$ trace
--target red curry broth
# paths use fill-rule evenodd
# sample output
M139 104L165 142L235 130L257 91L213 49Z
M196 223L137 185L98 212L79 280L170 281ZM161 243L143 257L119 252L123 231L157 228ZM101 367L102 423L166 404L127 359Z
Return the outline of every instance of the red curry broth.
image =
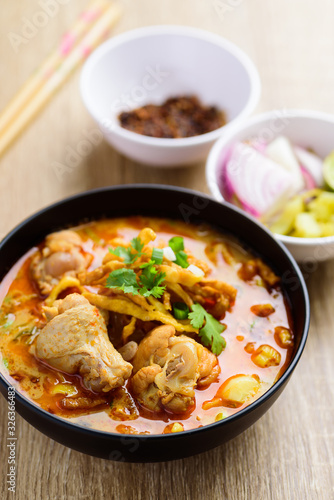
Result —
M238 274L238 267L254 257L232 238L223 236L208 226L197 227L179 222L141 217L126 218L93 222L75 229L84 241L83 250L92 255L90 270L99 266L108 248L108 241L117 236L121 236L128 240L136 236L141 228L149 226L157 233L157 239L169 240L172 236L179 235L184 236L185 246L195 257L208 263L212 269L211 276L233 285L238 291L235 303L222 320L227 327L224 333L226 348L218 357L221 370L218 381L205 388L196 391L196 404L181 416L167 412L154 413L141 407L131 396L129 381L122 387L101 395L86 390L80 376L60 372L42 362L29 353L29 349L34 340L34 328L38 331L45 323L41 308L44 298L40 296L30 276L29 269L31 259L37 248L33 249L20 259L4 279L0 287L0 300L2 304L0 319L0 348L3 360L2 369L8 380L37 405L49 412L85 426L106 431L128 433L163 433L168 423L175 421L180 422L185 430L202 426L233 414L249 404L269 389L285 370L291 356L293 345L283 347L277 343L277 333L281 328L292 332L291 315L280 286L268 289L258 275L250 281L243 281ZM261 380L261 391L238 407L220 405L203 410L203 403L212 401L225 380L240 374L249 374ZM263 344L274 348L280 355L279 365L263 368L254 364L254 354ZM212 249L218 242L223 242L232 259L239 263L236 267L229 264L219 251L212 257ZM270 315L262 317L254 314L251 309L260 304L271 304L275 310ZM52 394L52 390L59 382L69 388L69 394ZM83 404L80 409L67 407L66 398L70 401L74 398Z

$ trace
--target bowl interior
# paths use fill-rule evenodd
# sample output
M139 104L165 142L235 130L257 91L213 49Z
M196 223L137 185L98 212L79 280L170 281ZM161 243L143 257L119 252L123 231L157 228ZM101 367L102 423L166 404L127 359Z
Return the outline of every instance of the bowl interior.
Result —
M231 132L227 133L222 141L217 143L215 156L209 181L211 183L217 183L221 189L222 196L225 197L223 187L220 183L222 165L228 153L231 146L237 142L246 140L253 137L259 138L261 141L269 142L281 135L286 136L294 143L305 148L311 148L318 155L323 158L333 150L334 124L334 118L325 118L314 116L294 116L288 113L273 112L251 119L247 124L240 127L235 127Z
M23 394L17 392L16 397L17 409L31 424L52 438L77 450L103 458L118 460L113 452L118 451L123 461L159 461L185 457L213 448L237 435L255 422L273 403L285 386L303 351L307 337L309 322L309 302L306 287L299 268L284 247L266 230L249 217L230 205L217 203L205 195L188 190L163 186L141 185L130 185L101 189L81 194L55 204L37 213L15 228L0 244L0 280L23 253L44 238L49 232L74 225L91 219L138 214L177 218L186 222L197 223L205 222L215 226L223 231L233 234L268 261L282 278L288 300L291 304L296 336L295 352L285 373L269 390L256 401L230 418L196 429L174 434L143 436L136 436L138 445L133 452L133 436L109 433L86 428L51 414L31 403ZM8 383L4 374L0 373L0 390L6 396Z
M323 158L329 154L333 149L334 125L334 117L328 114L309 111L274 111L263 114L250 119L241 126L237 124L227 132L215 145L208 159L207 166L207 181L212 194L218 200L222 201L227 197L222 179L222 173L223 165L233 144L255 137L265 142L270 142L278 136L283 135L287 137L294 143L305 148L311 148L319 157ZM295 247L302 246L329 244L334 242L334 237L318 238L299 238L287 236L277 235L284 243L294 243ZM297 253L289 247L298 260L306 255ZM328 258L332 256L333 251L330 255L326 254ZM325 260L324 257L317 260Z
M195 94L207 105L215 105L224 110L229 121L237 117L246 106L252 94L253 90L248 58L232 44L217 36L189 28L162 27L135 30L108 41L91 55L85 66L82 79L83 96L90 111L100 123L110 119L113 125L117 125L117 116L121 111L125 111L150 103L160 103L173 95Z
M51 232L73 226L85 221L108 217L128 216L136 214L173 218L196 224L206 223L225 233L234 235L242 244L263 258L282 279L288 302L291 303L298 350L309 320L308 297L305 283L297 264L282 244L277 241L269 231L241 210L227 203L218 203L211 198L198 192L174 187L136 184L138 185L117 186L99 189L80 194L57 203L35 214L14 229L0 244L0 281L23 254L41 241Z

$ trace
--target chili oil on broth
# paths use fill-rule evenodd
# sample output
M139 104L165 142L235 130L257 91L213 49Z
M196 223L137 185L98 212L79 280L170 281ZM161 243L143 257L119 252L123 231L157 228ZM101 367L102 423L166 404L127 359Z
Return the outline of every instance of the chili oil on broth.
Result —
M208 226L197 227L177 221L144 217L130 217L93 222L74 228L84 241L83 250L92 255L89 271L101 265L103 257L108 250L108 242L115 237L122 237L129 242L143 227L151 227L157 234L157 241L162 239L167 243L172 236L179 235L184 237L185 246L195 257L208 263L212 270L210 277L224 281L234 286L238 291L235 304L221 321L227 327L223 334L226 341L226 348L218 357L221 371L218 380L206 388L195 390L196 404L183 415L164 412L155 414L137 405L127 390L128 382L122 387L102 395L93 393L85 388L79 375L69 375L49 366L32 355L28 350L34 342L34 335L46 324L41 307L44 301L31 279L29 271L30 262L37 249L33 248L19 260L0 284L0 351L2 355L1 369L7 380L30 400L45 410L84 426L110 432L161 434L169 422L182 422L185 431L212 423L215 419L230 416L251 403L269 389L284 371L290 359L292 348L281 348L274 339L275 327L291 328L290 312L282 291L277 287L269 291L260 280L256 283L243 281L239 276L236 268L227 263L220 252L215 253L215 261L209 258L212 248L220 242L224 242L233 258L240 264L254 257L231 237L226 237ZM239 374L259 376L261 387L255 396L237 408L222 406L203 410L203 403L212 400L224 381ZM56 384L65 384L74 396L94 400L97 405L90 409L82 410L73 410L59 406L65 394L51 394ZM249 345L255 350L264 344L274 347L281 357L279 365L261 368L252 361ZM269 303L274 307L275 312L267 317L259 317L251 312L251 306Z

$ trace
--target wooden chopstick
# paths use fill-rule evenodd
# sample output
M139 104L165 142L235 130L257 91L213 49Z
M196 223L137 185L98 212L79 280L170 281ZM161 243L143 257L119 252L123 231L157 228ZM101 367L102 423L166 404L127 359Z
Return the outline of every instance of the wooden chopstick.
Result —
M20 91L17 103L15 98L5 111L7 119L2 121L2 114L1 121L7 124L0 132L0 156L1 156L50 99L59 89L77 67L102 40L111 27L116 23L120 16L121 10L118 5L107 3L98 19L81 41L74 47L72 51L65 51L64 57L60 57L53 54L47 60L41 67L39 73L47 75L44 70L50 68L52 72L48 79L41 81L38 77L38 82L33 79ZM76 23L76 27L75 32L79 34L80 30L84 34L83 23ZM100 9L105 2L99 1ZM87 13L83 15L87 22L88 17Z
M6 128L22 109L25 104L34 96L44 83L51 76L75 45L88 31L93 23L105 11L109 4L107 0L94 0L81 15L74 25L71 30L64 35L59 45L49 56L41 66L37 69L3 111L0 116L0 133Z

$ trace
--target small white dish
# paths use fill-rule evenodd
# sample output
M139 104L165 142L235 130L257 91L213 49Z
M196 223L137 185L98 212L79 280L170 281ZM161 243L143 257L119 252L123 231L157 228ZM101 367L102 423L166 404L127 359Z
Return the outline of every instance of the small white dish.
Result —
M206 177L209 188L214 198L219 201L224 201L224 195L219 188L219 177L224 159L224 156L232 144L254 137L258 137L268 142L280 135L286 136L295 144L307 148L311 148L322 158L326 157L334 148L334 115L315 111L289 109L271 111L255 116L230 128L213 146L206 163ZM334 258L334 236L315 238L300 238L276 234L277 239L284 243L298 262L319 262Z
M191 27L163 25L136 29L117 36L107 41L91 54L84 66L81 77L81 94L86 107L101 129L107 141L121 153L138 162L154 166L171 166L189 164L205 159L215 140L219 137L235 122L249 115L258 103L261 88L258 74L254 65L245 53L232 43L217 35ZM117 118L120 112L137 108L149 103L161 104L168 98L183 95L195 95L206 105L214 105L226 112L228 124L214 131L202 135L186 138L170 139L149 137L126 130L120 126Z

